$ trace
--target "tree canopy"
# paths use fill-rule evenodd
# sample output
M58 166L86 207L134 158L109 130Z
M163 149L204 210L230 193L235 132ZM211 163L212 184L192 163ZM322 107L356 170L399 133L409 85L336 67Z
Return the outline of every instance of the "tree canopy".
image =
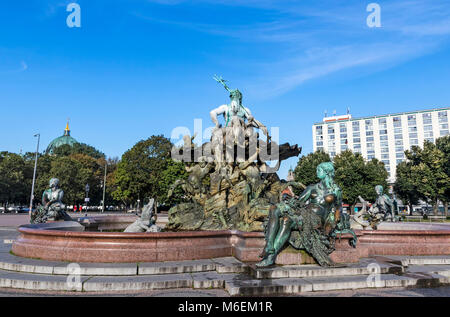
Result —
M400 197L408 201L412 201L410 196L416 197L429 203L433 206L434 213L437 214L439 201L449 202L450 177L448 173L449 156L449 136L436 139L436 144L428 141L424 142L423 148L416 146L412 146L410 150L405 151L407 161L399 165L400 169L400 174L398 171L395 187L398 191Z
M335 176L335 181L342 188L344 202L353 205L356 203L358 196L360 196L367 200L373 201L376 197L374 186L381 185L386 189L388 185L386 180L388 175L383 163L375 159L366 162L360 153L354 153L348 150L341 153L334 158ZM316 151L300 158L294 172L295 176L295 180L307 185L320 182L316 175L316 169L319 164L323 162L331 161L329 155L322 151Z
M113 193L114 198L128 204L137 200L143 201L146 198L151 197L160 202L171 203L166 197L170 185L178 178L183 177L185 173L183 164L174 162L170 157L170 151L172 147L171 141L160 134L138 142L131 149L124 153L121 160L118 164L115 176L115 181L116 189Z

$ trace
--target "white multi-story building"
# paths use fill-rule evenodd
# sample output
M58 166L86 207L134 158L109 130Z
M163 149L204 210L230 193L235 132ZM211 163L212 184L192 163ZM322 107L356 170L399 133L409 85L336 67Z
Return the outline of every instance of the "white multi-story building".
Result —
M313 124L313 147L314 151L322 149L333 157L347 149L361 153L364 158L368 160L376 158L384 163L389 175L388 182L393 183L395 179L396 165L405 159L404 151L415 145L422 146L425 139L433 142L438 138L449 134L449 125L450 107L444 108L391 114L360 118L353 118L350 114L341 116L325 117L322 122Z

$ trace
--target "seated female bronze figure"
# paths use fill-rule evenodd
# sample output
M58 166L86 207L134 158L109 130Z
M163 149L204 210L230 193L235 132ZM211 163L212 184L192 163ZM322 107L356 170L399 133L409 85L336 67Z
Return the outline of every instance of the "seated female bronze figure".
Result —
M317 170L317 177L321 179L319 183L308 186L298 198L286 198L270 211L265 234L266 244L262 255L263 259L256 267L266 267L274 264L278 254L288 241L294 248L304 249L314 257L321 266L328 266L334 264L328 256L334 249L334 238L337 233L351 233L354 237L351 244L356 245L356 236L350 228L348 216L341 214L342 206L342 191L334 181L334 165L330 162L325 162L318 165Z

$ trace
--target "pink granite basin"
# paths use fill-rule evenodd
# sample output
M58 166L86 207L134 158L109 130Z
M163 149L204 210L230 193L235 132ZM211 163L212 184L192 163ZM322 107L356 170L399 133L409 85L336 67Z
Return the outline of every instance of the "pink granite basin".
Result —
M76 230L73 226L80 225L76 222L65 230L64 223L58 223L56 230L53 226L27 225L19 227L20 237L13 243L12 250L15 255L31 258L37 258L46 260L80 262L154 262L192 260L233 256L244 262L255 262L260 260L258 256L264 247L264 236L262 232L244 232L233 230L211 231L171 232L145 233L102 232ZM331 258L338 263L357 262L360 258L375 255L450 255L450 226L442 227L437 230L387 230L369 231L355 230L358 237L357 249L349 247L350 235L344 235L336 242L336 251L331 254ZM94 217L88 221L90 230L99 225L103 228L114 228L123 226L134 218L119 219L114 216L102 216L104 218ZM277 264L294 264L313 263L312 259L304 253L290 250L285 250L278 256ZM120 224L113 224L117 220Z

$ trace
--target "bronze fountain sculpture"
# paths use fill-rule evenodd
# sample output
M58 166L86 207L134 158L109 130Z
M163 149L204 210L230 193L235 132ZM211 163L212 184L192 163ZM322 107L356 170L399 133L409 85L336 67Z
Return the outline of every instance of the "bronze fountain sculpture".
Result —
M59 186L59 179L55 178L52 178L49 183L50 188L44 191L42 198L42 205L38 207L36 211L31 214L30 223L45 223L48 221L55 221L59 220L70 221L73 219L65 212L65 206L62 201L64 194L63 190Z

